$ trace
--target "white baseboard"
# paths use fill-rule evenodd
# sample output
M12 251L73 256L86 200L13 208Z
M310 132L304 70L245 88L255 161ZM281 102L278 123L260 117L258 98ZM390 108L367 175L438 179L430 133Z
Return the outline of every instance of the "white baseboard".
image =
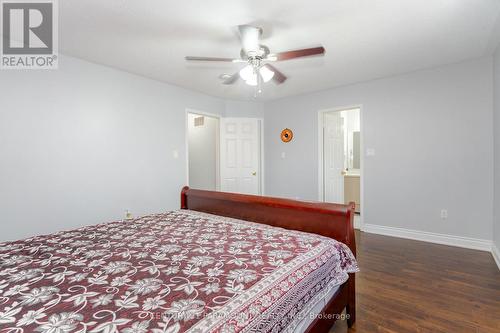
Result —
M355 229L361 230L361 219L359 215L356 215L354 219L354 226L353 224L354 229Z
M500 252L498 248L493 242L492 246L492 250L491 251L494 259L500 271Z
M370 233L396 237L421 241L440 244L484 251L492 252L492 241L488 240L479 239L442 234L413 230L369 224L364 224L362 231ZM498 249L497 254L498 256Z

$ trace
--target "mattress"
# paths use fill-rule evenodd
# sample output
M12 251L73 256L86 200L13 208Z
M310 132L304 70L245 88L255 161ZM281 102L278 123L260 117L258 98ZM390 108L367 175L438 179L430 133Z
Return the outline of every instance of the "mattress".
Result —
M0 243L0 332L121 332L125 333L150 332L157 333L200 332L293 332L307 324L309 314L320 306L357 268L356 260L346 245L326 237L197 212L182 210L146 216L133 220L103 224L12 242Z

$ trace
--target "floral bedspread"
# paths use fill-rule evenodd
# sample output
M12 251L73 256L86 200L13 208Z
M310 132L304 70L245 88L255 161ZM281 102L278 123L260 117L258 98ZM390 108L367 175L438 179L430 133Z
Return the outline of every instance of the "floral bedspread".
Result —
M120 332L126 333L229 332L286 332L291 330L300 318L321 294L347 280L347 273L357 271L357 264L347 246L329 238L191 211L184 210L146 216L132 220L103 224L12 242L0 243L0 332L41 332L54 333L77 332L105 333Z

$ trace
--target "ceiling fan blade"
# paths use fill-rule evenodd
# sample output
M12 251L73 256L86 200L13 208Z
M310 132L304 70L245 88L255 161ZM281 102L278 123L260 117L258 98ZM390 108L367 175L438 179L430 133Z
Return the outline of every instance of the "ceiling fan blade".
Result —
M273 80L278 84L281 84L287 80L287 78L283 73L273 66L269 64L265 64L264 67L266 67L270 70L274 72Z
M255 27L248 25L239 25L238 28L240 35L243 48L247 54L250 52L257 52L259 49L259 38L262 32L260 28Z
M304 57L313 56L323 55L325 52L325 50L323 46L319 47L303 49L288 51L270 55L268 57L269 60L281 61Z
M238 59L229 58L215 57L203 57L191 56L187 56L184 58L188 61L199 61L218 62L241 62L244 60Z
M223 81L222 84L226 85L230 85L235 83L239 78L239 72L237 72L235 73Z

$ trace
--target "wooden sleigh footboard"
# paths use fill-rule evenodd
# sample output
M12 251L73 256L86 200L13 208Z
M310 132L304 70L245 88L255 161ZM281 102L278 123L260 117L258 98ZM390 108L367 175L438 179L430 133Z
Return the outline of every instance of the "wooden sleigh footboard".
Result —
M188 209L228 217L240 219L288 229L317 234L337 240L347 245L356 256L355 234L353 225L355 204L351 203L347 205L313 202L307 202L278 198L238 194L191 189L185 186L181 193L181 209ZM355 318L355 274L349 274L349 279L338 290L332 299L323 309L321 313L305 332L327 332L345 307L349 328L353 325Z

